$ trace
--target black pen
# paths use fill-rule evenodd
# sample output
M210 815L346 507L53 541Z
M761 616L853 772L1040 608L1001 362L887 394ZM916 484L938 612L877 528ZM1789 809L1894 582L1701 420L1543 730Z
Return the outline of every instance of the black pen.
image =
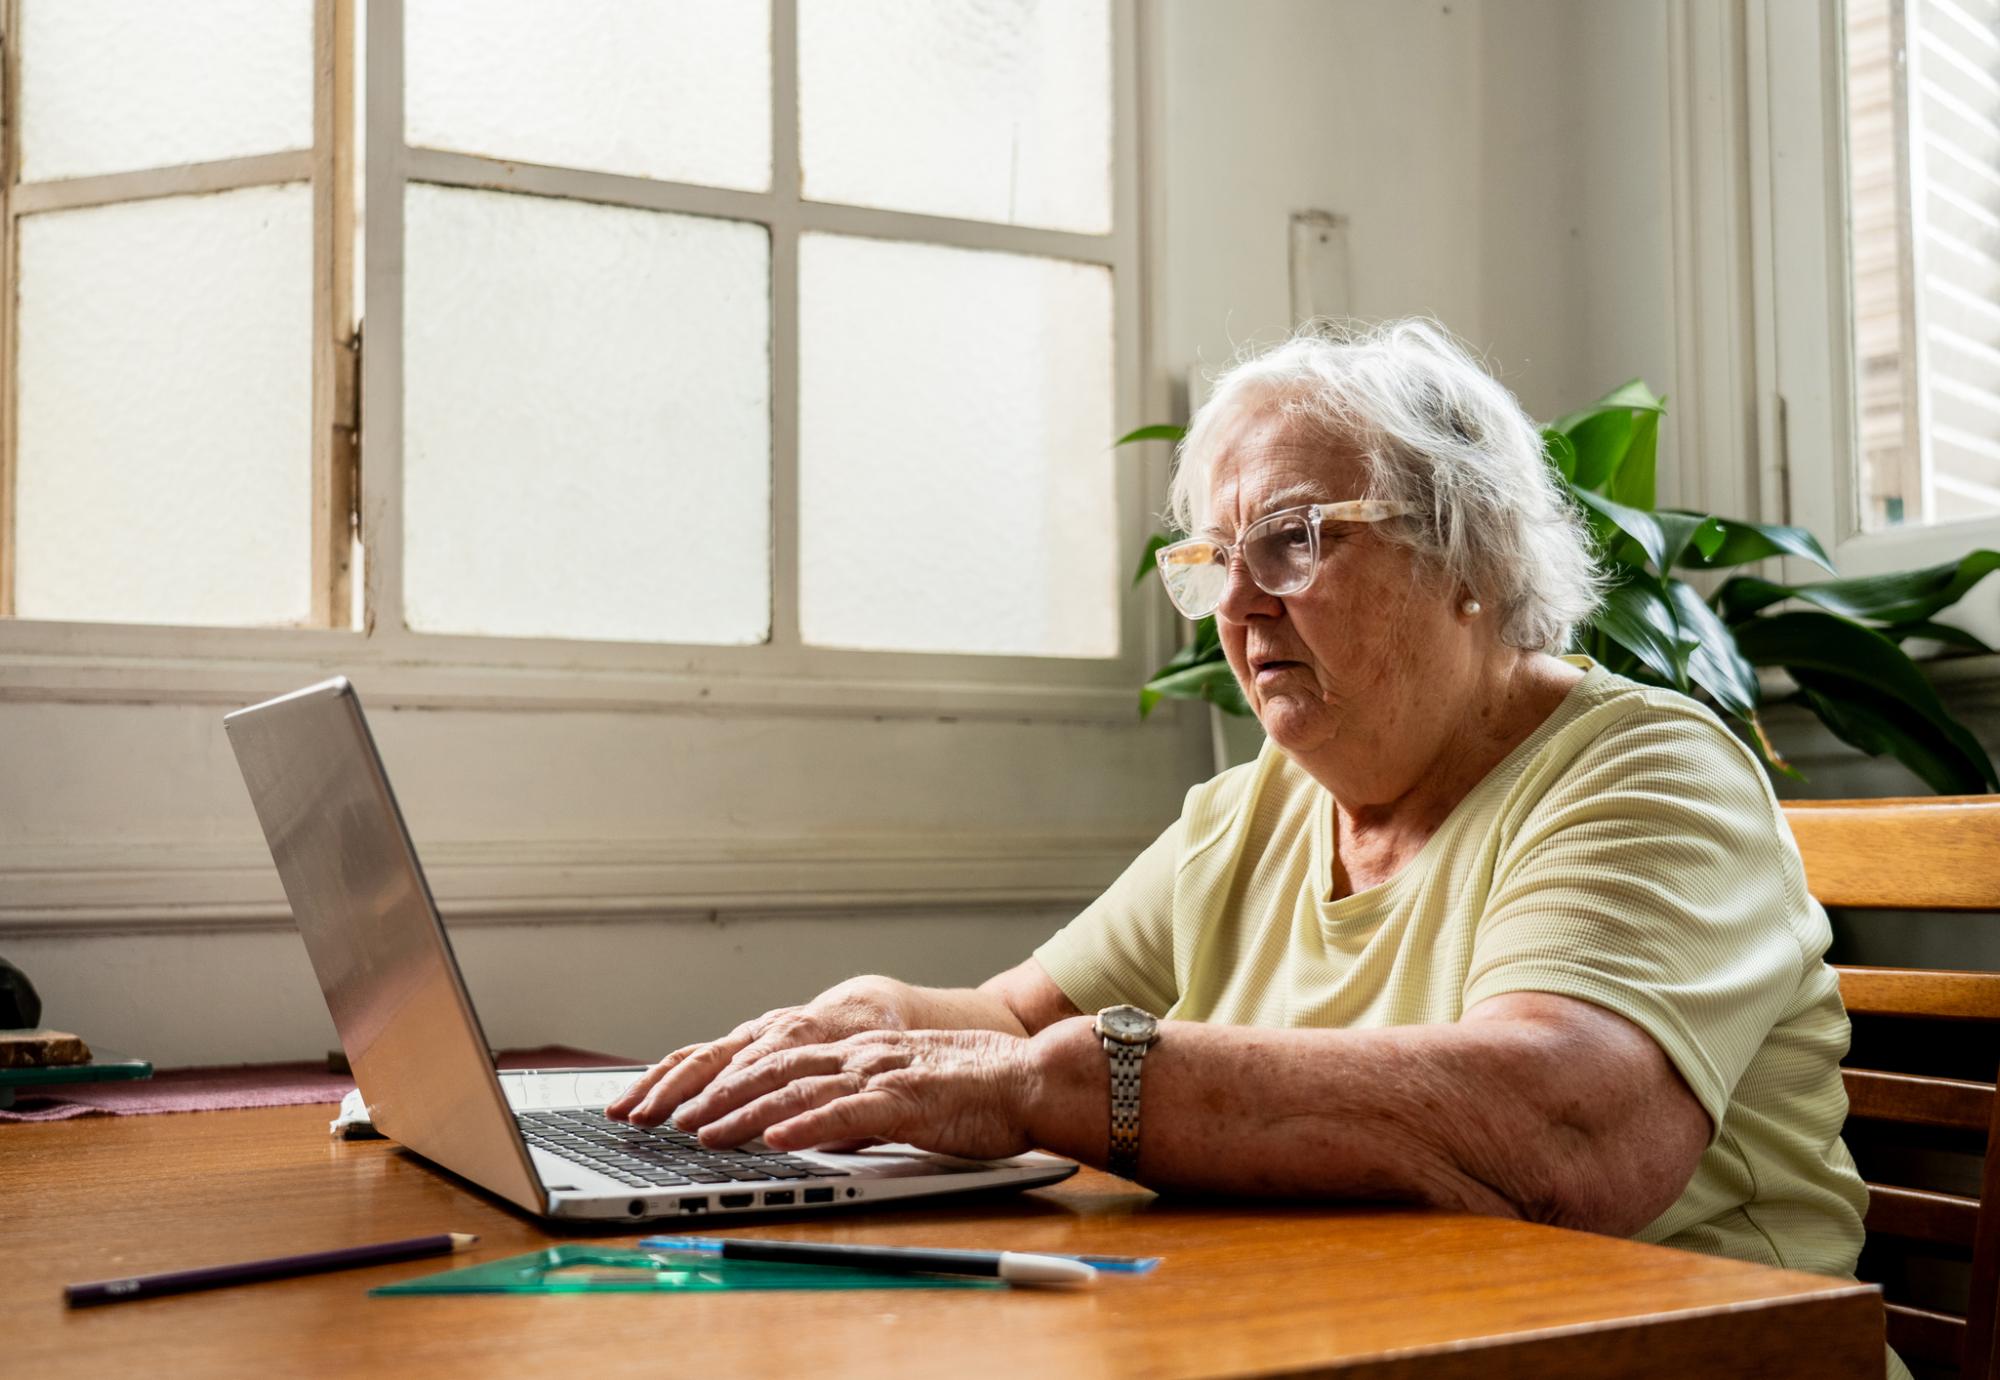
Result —
M281 1257L117 1279L66 1285L64 1292L68 1307L82 1307L382 1263L457 1251L479 1239L475 1236L459 1233L444 1233L430 1236Z
M1090 1265L1063 1257L1014 1252L897 1247L709 1237L663 1237L647 1239L640 1244L648 1248L703 1251L731 1260L840 1267L900 1273L935 1273L990 1277L1021 1283L1092 1284L1098 1272Z

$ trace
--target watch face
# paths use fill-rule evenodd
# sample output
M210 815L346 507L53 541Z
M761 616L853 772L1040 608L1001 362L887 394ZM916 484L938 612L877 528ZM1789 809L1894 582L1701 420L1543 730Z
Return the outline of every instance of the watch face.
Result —
M1157 1019L1148 1012L1130 1005L1108 1007L1099 1013L1097 1024L1102 1035L1124 1043L1141 1043L1152 1039L1157 1031Z

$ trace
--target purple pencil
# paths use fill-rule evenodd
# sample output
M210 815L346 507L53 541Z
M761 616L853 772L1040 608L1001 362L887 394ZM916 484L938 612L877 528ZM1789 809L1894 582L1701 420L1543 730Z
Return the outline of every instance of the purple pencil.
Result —
M408 1239L297 1255L126 1278L65 1285L66 1305L75 1308L390 1262L457 1251L477 1241L475 1234L444 1233Z

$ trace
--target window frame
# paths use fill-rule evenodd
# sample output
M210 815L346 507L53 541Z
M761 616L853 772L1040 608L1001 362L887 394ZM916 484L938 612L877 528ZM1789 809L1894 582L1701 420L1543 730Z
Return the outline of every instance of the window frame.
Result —
M798 194L796 0L771 0L773 175L770 192L752 193L405 146L402 0L368 0L363 104L365 265L356 284L348 237L331 233L353 209L334 189L352 187L354 69L355 0L316 0L315 150L118 176L145 185L154 196L294 180L307 160L315 177L316 299L314 409L316 523L316 627L270 629L0 620L0 698L236 702L339 669L364 684L372 701L400 705L943 715L1130 721L1137 682L1171 647L1178 630L1151 589L1120 591L1120 651L1115 658L1024 657L863 651L805 646L798 635L798 237L819 231L1039 255L1106 265L1113 274L1115 417L1123 429L1163 412L1168 388L1148 378L1141 213L1140 20L1136 0L1112 0L1113 222L1109 235L1088 235L807 201ZM772 236L772 627L767 643L744 647L491 637L411 631L404 623L401 580L403 190L411 182L551 196L764 224ZM1118 568L1130 570L1150 533L1166 480L1159 456L1117 458ZM347 507L358 462L355 506L366 543L364 627L328 627L348 591L338 581ZM326 327L348 317L346 292L359 299L366 343L353 372L352 336ZM6 100L14 99L18 0L5 0ZM9 196L5 263L11 271L17 198ZM357 383L360 399L358 459L348 442ZM0 459L0 505L12 500L10 460ZM15 121L5 121L10 180ZM12 396L11 353L0 361ZM0 328L11 352L12 316Z
M352 241L335 230L351 218L351 145L338 131L352 128L354 0L314 0L312 142L310 148L191 164L19 183L20 0L4 0L0 7L0 223L0 353L0 380L4 380L4 429L0 429L0 619L12 619L15 592L15 489L17 470L16 333L19 221L22 216L264 186L310 184L312 197L313 351L311 403L311 603L306 627L327 627L348 604L353 480L355 472L351 309ZM48 620L36 620L37 626L73 626Z
M1765 0L1752 10L1751 37L1758 50L1750 70L1764 118L1751 124L1752 162L1770 232L1760 262L1771 334L1770 368L1779 410L1779 499L1783 517L1820 535L1842 576L1862 576L1941 563L1983 546L2000 546L2000 517L1863 531L1847 181L1844 7ZM2000 634L2000 612L1969 602L1949 616L1991 641ZM1824 578L1825 574L1796 560L1786 562L1788 579Z

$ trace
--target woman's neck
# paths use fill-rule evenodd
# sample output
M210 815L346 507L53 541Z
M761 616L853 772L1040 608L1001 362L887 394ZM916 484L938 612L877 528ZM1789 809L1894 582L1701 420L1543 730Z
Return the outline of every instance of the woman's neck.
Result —
M1346 894L1380 884L1401 871L1458 806L1491 771L1555 713L1584 672L1545 653L1522 653L1501 662L1467 689L1451 729L1434 750L1414 762L1405 788L1383 800L1346 800L1338 785L1329 786L1335 805L1336 894Z

